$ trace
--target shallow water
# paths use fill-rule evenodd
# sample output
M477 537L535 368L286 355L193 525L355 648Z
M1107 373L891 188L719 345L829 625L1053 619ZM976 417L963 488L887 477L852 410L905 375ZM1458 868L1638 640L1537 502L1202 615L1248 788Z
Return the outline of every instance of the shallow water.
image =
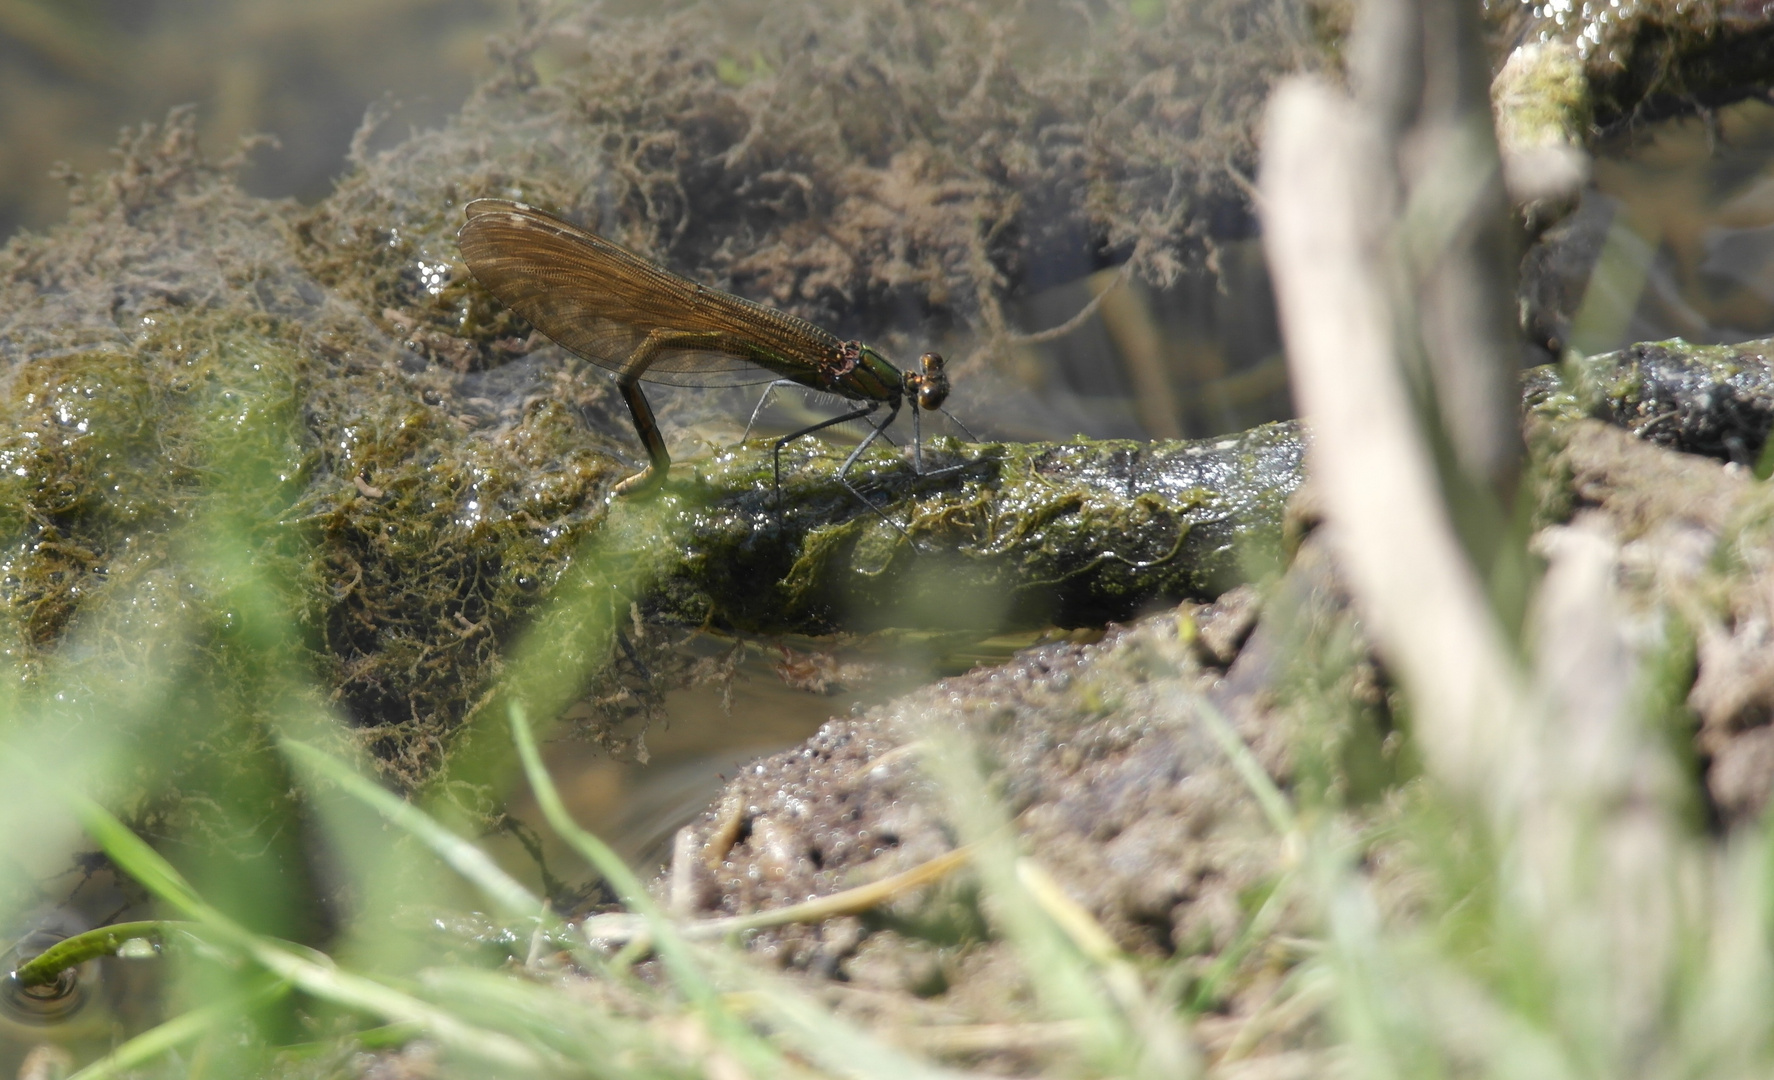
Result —
M1610 140L1594 164L1594 181L1576 214L1552 233L1563 252L1558 269L1573 346L1590 355L1636 342L1680 337L1693 342L1730 343L1774 334L1774 105L1748 100L1705 117L1689 117L1648 126Z

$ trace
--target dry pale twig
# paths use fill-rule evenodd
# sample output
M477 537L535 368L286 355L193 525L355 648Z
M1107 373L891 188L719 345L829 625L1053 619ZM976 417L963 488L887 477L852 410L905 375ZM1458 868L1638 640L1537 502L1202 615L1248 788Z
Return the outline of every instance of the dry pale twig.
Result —
M970 850L963 848L945 853L909 869L871 883L790 906L724 918L676 923L677 933L686 938L696 940L718 939L735 933L856 914L871 910L904 894L939 880L967 861ZM629 913L613 913L586 918L580 930L593 945L617 945L644 940L649 933L646 919Z
M1376 194L1391 190L1376 132L1345 97L1321 81L1300 79L1280 87L1271 105L1261 183L1267 207L1266 240L1296 397L1312 431L1310 457L1343 566L1374 627L1380 645L1417 703L1418 734L1431 768L1456 787L1475 794L1503 776L1510 719L1521 717L1525 689L1477 575L1456 538L1400 366L1388 277L1389 206L1376 204Z

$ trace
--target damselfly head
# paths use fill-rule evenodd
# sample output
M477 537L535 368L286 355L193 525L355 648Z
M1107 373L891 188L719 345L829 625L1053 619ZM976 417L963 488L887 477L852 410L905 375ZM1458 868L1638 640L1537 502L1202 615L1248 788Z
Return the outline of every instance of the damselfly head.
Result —
M934 411L942 405L950 391L950 383L944 371L944 359L937 353L924 353L920 361L921 373L907 373L905 380L906 390L915 396L916 407L928 411Z

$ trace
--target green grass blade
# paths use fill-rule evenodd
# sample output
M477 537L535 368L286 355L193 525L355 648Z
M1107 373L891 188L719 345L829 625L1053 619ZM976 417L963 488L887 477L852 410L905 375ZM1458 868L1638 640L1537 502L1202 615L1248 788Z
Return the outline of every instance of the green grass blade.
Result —
M67 793L76 816L87 833L123 872L188 918L220 931L234 942L251 935L223 914L203 901L179 872L106 809L83 796Z
M1029 887L1026 872L1019 873L1019 853L1010 819L991 793L991 785L977 766L974 745L953 731L933 730L925 734L933 751L922 756L925 768L940 792L948 815L962 841L974 852L974 864L1001 933L1012 943L1045 1011L1056 1019L1078 1021L1087 1031L1081 1043L1096 1066L1121 1075L1149 1075L1153 1072L1141 1059L1142 1041L1134 1035L1141 1022L1137 1013L1157 1013L1144 998L1131 971L1117 956L1093 958L1078 944ZM1173 1076L1189 1075L1194 1069L1183 1046Z
M751 1066L754 1075L768 1075L781 1070L781 1057L727 1011L686 943L634 873L608 845L573 821L543 764L522 705L514 702L510 707L510 722L515 746L537 802L550 826L607 880L628 907L646 919L656 947L677 986L700 1012L718 1037L724 1040Z
M694 1000L711 1002L715 993L670 922L651 897L640 880L613 849L596 836L576 825L543 764L522 706L514 703L510 709L511 727L524 772L546 820L554 831L609 882L625 905L647 919L656 946L682 990Z
M422 810L356 772L346 764L307 743L286 736L278 742L291 759L367 805L392 824L416 837L463 878L475 885L509 917L521 920L536 919L545 902L496 865L484 851L442 825Z
M799 1054L829 1074L861 1080L959 1080L961 1074L921 1060L907 1052L884 1043L819 1004L814 998L778 977L742 968L735 957L718 959L729 981L747 985L743 996L749 1014L787 1041Z
M431 969L419 976L422 990L430 1000L522 1038L528 1044L550 1048L594 1077L621 1080L643 1077L703 1075L695 1063L698 1054L715 1047L661 1040L648 1006L656 998L637 987L634 995L617 995L618 1009L591 1007L581 995L561 992L560 985L514 978L509 973L451 967ZM665 998L672 1011L678 1007Z
M1218 708L1203 695L1194 695L1191 703L1193 712L1201 721L1258 802L1275 831L1283 837L1294 835L1298 828L1298 821L1291 804Z
M446 1046L487 1062L534 1071L549 1065L549 1057L504 1034L481 1029L448 1012L371 979L340 970L321 954L303 954L292 947L255 935L200 899L173 867L104 808L71 791L65 794L87 831L116 864L156 896L212 931L219 942L242 952L261 967L314 996L394 1022L414 1023Z
M182 1014L126 1041L110 1053L71 1075L67 1080L106 1080L148 1063L163 1054L201 1035L206 1031L244 1013L282 997L290 991L291 983L279 980L270 982L259 990L233 1001L216 1002Z

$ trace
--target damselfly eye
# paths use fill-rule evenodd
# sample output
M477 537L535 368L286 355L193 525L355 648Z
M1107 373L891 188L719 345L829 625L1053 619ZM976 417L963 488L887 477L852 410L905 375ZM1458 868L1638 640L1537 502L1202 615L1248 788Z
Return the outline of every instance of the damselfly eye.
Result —
M934 410L940 407L950 392L950 383L944 371L944 359L937 353L924 353L920 361L922 374L917 377L917 406L924 410Z

